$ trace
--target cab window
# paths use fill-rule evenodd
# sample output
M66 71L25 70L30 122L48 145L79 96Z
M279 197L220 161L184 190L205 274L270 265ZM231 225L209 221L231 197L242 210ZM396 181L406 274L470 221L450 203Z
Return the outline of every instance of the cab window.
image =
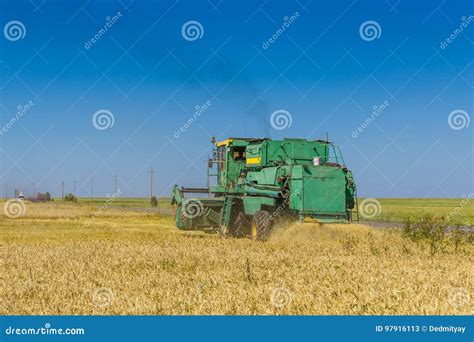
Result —
M234 161L243 162L245 162L246 158L245 147L234 147L232 156Z

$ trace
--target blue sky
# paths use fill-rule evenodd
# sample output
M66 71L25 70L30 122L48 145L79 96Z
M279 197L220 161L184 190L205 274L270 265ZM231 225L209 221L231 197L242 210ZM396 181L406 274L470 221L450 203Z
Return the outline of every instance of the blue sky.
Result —
M4 35L0 37L0 126L0 194L4 195L6 183L12 196L14 187L31 194L34 184L36 191L48 191L58 196L62 180L68 193L76 179L78 196L89 196L89 178L94 177L94 195L102 196L113 193L113 175L117 172L122 196L143 196L149 193L149 167L156 169L154 192L166 197L174 183L187 186L206 186L206 160L211 148L210 137L225 138L229 136L323 138L325 133L341 147L346 163L354 172L361 197L461 197L473 191L473 123L467 124L473 113L473 78L474 10L470 1L289 1L55 1L51 0L9 1L1 0L0 15ZM272 127L271 113L284 109L291 117L290 127ZM93 122L94 113L105 110L113 117L113 126L97 129ZM175 133L194 115L195 120L177 138ZM195 107L210 103L197 117ZM15 120L19 105L28 108ZM373 115L374 106L385 108ZM191 31L182 30L191 20ZM192 35L193 24L199 35Z

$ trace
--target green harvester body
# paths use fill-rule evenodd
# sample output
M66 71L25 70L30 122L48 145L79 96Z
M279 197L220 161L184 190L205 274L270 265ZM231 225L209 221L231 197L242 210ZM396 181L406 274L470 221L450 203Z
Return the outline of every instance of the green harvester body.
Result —
M347 169L339 149L336 145L325 140L285 139L281 140L246 138L231 138L214 144L213 158L209 160L209 175L218 177L215 184L206 188L181 188L174 186L170 202L176 206L176 227L185 230L200 230L234 236L248 236L258 239L264 239L268 234L275 221L289 217L301 221L332 222L350 222L357 211L357 202L356 187L351 170ZM213 197L185 197L184 193L193 193L206 194Z

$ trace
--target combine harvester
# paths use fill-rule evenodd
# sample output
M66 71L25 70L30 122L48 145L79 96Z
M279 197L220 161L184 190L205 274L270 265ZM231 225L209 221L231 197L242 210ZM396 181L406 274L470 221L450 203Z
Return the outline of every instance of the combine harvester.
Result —
M288 217L305 222L348 222L358 220L356 186L351 171L346 168L339 147L326 140L311 141L303 139L273 140L269 138L232 138L216 143L213 137L213 158L208 161L208 188L181 188L174 186L171 198L171 204L176 205L176 227L183 230L201 230L207 232L217 232L224 236L247 237L258 240L266 240L276 220ZM208 194L209 197L184 197L185 193L198 194ZM217 176L216 186L210 186L210 176Z

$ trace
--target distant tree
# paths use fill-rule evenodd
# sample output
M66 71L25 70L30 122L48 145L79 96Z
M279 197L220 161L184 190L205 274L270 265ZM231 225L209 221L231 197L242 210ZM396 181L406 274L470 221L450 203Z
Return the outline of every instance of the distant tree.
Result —
M156 207L158 206L158 202L156 196L152 196L150 202L150 203L152 207Z
M64 201L77 202L77 198L74 194L70 193L64 196Z
M45 200L47 201L51 201L51 194L48 192L46 192L45 195Z

